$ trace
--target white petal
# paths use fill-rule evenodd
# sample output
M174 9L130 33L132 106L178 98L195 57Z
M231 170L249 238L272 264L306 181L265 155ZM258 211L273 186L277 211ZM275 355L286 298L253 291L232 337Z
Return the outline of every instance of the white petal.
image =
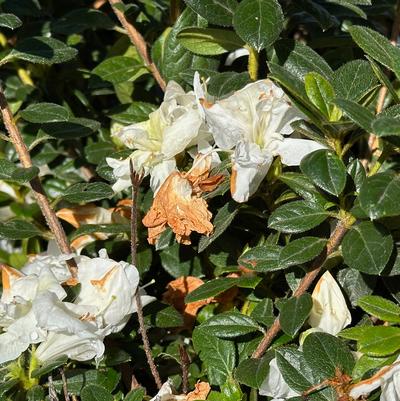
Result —
M170 159L162 162L154 166L151 172L150 185L155 197L157 192L166 179L176 168L176 163L175 159Z
M260 395L272 397L275 399L285 399L301 395L295 391L291 389L285 381L278 367L276 358L273 358L269 365L270 367L268 375L262 384L259 391Z
M317 142L311 140L291 138L284 138L280 143L277 152L281 157L282 163L288 166L296 166L300 165L301 160L307 155L317 150L327 148Z
M18 340L15 336L7 332L0 334L0 364L10 361L14 360L17 358L29 347L30 343Z
M328 270L322 276L316 285L312 294L313 304L309 319L309 323L311 327L317 328L329 334L335 335L341 331L345 327L351 323L351 314L347 307L346 302L340 288Z
M233 199L238 202L246 202L250 196L256 192L260 184L265 177L271 165L273 158L272 154L264 152L254 143L240 142L237 146L234 154L232 158L233 163L231 181L231 191Z
M235 60L241 57L250 55L249 54L249 50L245 48L241 48L231 52L230 52L226 59L225 64L227 66L231 66Z
M51 333L46 340L39 345L35 354L41 363L53 360L63 355L67 355L71 359L79 361L86 361L94 358L99 359L104 355L104 345L102 341L102 337L92 334L85 336L80 336L73 334Z

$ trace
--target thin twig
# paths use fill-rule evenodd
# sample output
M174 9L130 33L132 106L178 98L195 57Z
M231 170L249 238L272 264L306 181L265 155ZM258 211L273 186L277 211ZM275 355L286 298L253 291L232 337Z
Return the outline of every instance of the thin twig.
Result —
M344 236L354 221L345 219L340 221L339 221L329 240L325 249L314 261L309 272L304 276L295 292L293 294L294 297L299 297L307 291L321 271L321 269L328 256L334 252L340 244ZM251 358L261 358L266 351L273 340L278 334L281 328L280 321L278 316L272 325L267 331L264 337L253 354Z
M147 67L152 74L155 79L162 90L165 91L166 83L162 77L158 69L151 59L147 47L145 40L138 30L134 27L132 23L128 22L123 12L122 12L115 6L119 4L123 5L123 2L120 0L108 0L114 12L121 24L125 29L129 37L131 42L136 48L139 54Z
M48 391L49 401L59 401L54 385L52 375L49 375L48 378Z
M60 222L50 204L39 177L35 177L30 182L33 193L45 219L47 224L54 236L60 251L65 254L71 254L72 252L66 235ZM0 108L4 124L15 149L19 157L21 163L24 168L29 168L33 166L29 151L15 122L11 111L9 107L2 88L0 85ZM75 260L72 258L66 261L73 280L77 278L77 266Z
M143 176L135 172L131 160L130 162L130 168L132 188L131 224L131 253L132 263L135 267L137 263L137 251L138 239L137 230L138 220L140 212L138 206L138 192ZM158 389L162 387L162 382L153 358L151 349L144 320L143 309L139 290L138 286L135 296L140 332L142 337L143 346L150 369Z
M189 370L190 360L187 352L184 346L185 345L180 344L179 347L180 356L180 360L182 372L182 390L183 394L187 394L188 392L188 384Z
M65 369L61 368L59 369L63 385L63 389L65 401L70 401L70 399L68 389L67 381L64 370Z

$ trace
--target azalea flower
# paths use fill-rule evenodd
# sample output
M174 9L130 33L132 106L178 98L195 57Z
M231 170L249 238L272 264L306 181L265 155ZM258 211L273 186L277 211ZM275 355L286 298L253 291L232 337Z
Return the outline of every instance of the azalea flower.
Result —
M280 156L282 163L288 166L298 166L302 158L315 150L323 148L319 143L310 140L287 137L294 132L290 124L305 117L302 113L293 105L283 91L270 80L262 80L249 84L226 99L220 100L213 104L208 101L196 75L195 91L203 107L207 124L219 149L232 152L231 156L232 164L231 187L232 198L239 202L246 202L250 196L254 194L267 173L275 156Z
M148 120L128 126L118 132L114 136L127 147L134 150L130 157L122 160L111 158L106 158L107 164L111 167L117 180L113 187L114 191L118 192L131 186L130 173L130 161L132 161L134 171L142 172L146 175L150 174L150 185L155 195L165 179L176 169L175 156L182 152L189 147L195 145L200 137L205 135L206 131L203 115L193 92L186 93L176 82L170 81L167 86L163 102L159 108L150 114Z
M171 227L176 236L177 241L184 244L191 244L190 237L191 232L195 231L201 234L209 235L214 230L211 221L212 214L208 209L207 203L204 199L200 197L203 191L211 191L217 187L222 181L225 178L221 175L209 177L209 172L211 164L211 155L205 156L200 156L194 162L193 167L188 173L172 172L162 185L155 197L152 205L149 211L143 219L143 223L148 229L148 242L154 245L159 236L168 226Z
M326 271L318 281L312 294L313 305L311 311L308 321L311 327L332 335L336 335L344 328L351 323L351 314L347 307L346 302L339 286L329 271Z

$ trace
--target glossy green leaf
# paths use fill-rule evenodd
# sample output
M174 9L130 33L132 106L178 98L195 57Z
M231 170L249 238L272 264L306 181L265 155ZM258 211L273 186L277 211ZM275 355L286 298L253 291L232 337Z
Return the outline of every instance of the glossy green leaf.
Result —
M134 101L133 103L120 105L112 109L107 115L115 121L124 125L127 125L144 121L149 118L149 114L155 110L156 106L150 103L138 101Z
M112 395L108 390L101 386L94 384L88 384L82 389L81 394L81 400L84 401L112 401L115 399Z
M143 66L139 61L133 58L128 57L124 56L114 56L106 59L98 65L92 70L92 74L96 75L105 81L110 82L114 84L122 83L128 81L134 77Z
M198 301L213 297L235 286L237 281L235 278L216 278L218 279L211 280L205 283L199 287L189 293L185 298L185 303L189 303Z
M266 326L268 326L272 325L275 319L273 308L273 303L271 299L267 298L266 298L257 303L250 316L258 322Z
M342 252L345 263L350 267L369 274L380 274L385 267L391 255L393 247L393 238L384 226L368 222L363 222L353 227L344 237L342 243Z
M354 358L351 353L349 348L345 345L343 341L336 337L330 334L316 332L318 333L310 333L305 339L303 345L303 350L304 358L314 371L318 372L323 378L331 378L335 376L338 368L342 372L351 375L355 362Z
M64 107L53 103L36 103L30 105L26 108L20 112L20 116L25 120L32 123L41 123L64 122L69 120L70 114L68 110Z
M400 146L400 119L387 116L381 116L374 120L372 124L372 129L376 136L381 138L385 138L386 141L390 142L396 146Z
M33 167L25 168L19 167L14 170L11 175L11 179L16 181L19 182L25 183L31 181L31 180L39 175L39 168L35 166L31 166Z
M100 163L103 159L113 153L115 149L114 145L110 142L99 142L95 143L92 143L86 146L85 149L85 154L87 161L91 163L96 164Z
M282 248L281 246L277 245L269 244L265 244L249 249L245 253L241 255L238 261L239 265L249 269L258 271L263 272L272 271L281 269L281 266L279 264L279 258Z
M368 132L370 132L372 128L372 123L374 119L374 115L366 108L353 101L344 99L335 99L333 102L341 109L342 109L345 114L356 124Z
M29 37L18 42L16 46L3 61L6 60L18 59L34 63L45 64L51 65L65 62L75 58L77 54L77 50L56 39L49 37Z
M34 378L39 378L42 376L51 372L55 369L65 364L67 364L66 363L68 359L66 355L60 355L62 356L55 358L57 359L50 360L45 363L39 368L36 369L32 371L31 376Z
M242 0L236 10L233 19L233 25L236 32L244 41L259 51L264 48L270 47L278 38L283 28L283 13L280 4L275 0Z
M300 9L313 17L317 21L321 28L321 29L325 31L333 26L337 26L339 22L337 18L328 11L324 6L317 3L311 0L297 0L295 4L302 8Z
M378 86L378 81L369 62L362 60L354 60L345 64L336 70L333 75L333 86L338 97L343 99L350 100L357 102L361 100L375 88Z
M8 221L4 223L0 223L0 238L2 239L15 240L29 238L36 236L40 236L42 233L36 226L29 222L24 220L18 219L13 219L15 220Z
M272 213L268 221L268 226L275 230L287 233L298 233L310 230L323 222L329 215L321 206L304 201L294 201L281 206Z
M279 261L280 266L284 267L288 267L297 265L308 262L316 257L321 253L324 248L326 244L327 240L323 238L311 237L305 237L307 236L292 241L283 248L280 254Z
M231 71L227 71L229 72L218 73L212 76L209 81L207 86L208 92L211 96L215 96L217 98L221 98L226 97L230 95L234 92L241 89L250 82L250 78L247 72L238 73Z
M130 233L130 224L129 223L125 224L85 224L81 226L72 233L70 239L72 240L80 236L89 234L98 233L114 234L115 235L123 233Z
M63 122L46 123L42 125L42 130L50 136L61 139L70 139L84 137L92 134L100 129L100 123L94 120L83 118L71 118L67 121Z
M358 300L357 305L370 315L374 316L383 321L395 323L400 323L400 306L391 301L379 296L372 295L368 295L363 297Z
M205 330L212 336L216 336L222 338L233 338L248 334L256 331L260 331L261 328L255 320L248 316L242 314L238 312L226 312L214 316L209 319L205 322L201 324L200 329Z
M13 30L21 26L22 22L16 15L7 13L1 13L0 16L0 27L5 27Z
M252 358L244 360L238 366L235 371L235 377L238 382L252 388L259 389L267 376L269 371L269 364L273 356L273 353L269 353L262 358L256 359Z
M359 191L366 179L366 172L364 167L360 161L356 159L350 163L347 167L348 174L352 177L354 183L357 191Z
M145 395L145 389L140 387L140 388L135 389L130 391L125 397L123 400L124 401L142 401Z
M170 306L159 311L156 316L156 326L161 328L180 327L184 325L183 317L174 307Z
M235 0L185 0L189 7L193 9L197 13L207 20L209 23L217 25L226 26L231 26L234 13L239 3Z
M306 93L308 97L312 103L329 121L335 121L339 120L341 116L340 112L335 105L330 102L335 98L335 93L333 88L329 81L321 75L314 72L309 72L305 77L305 87Z
M38 385L32 387L27 391L26 398L27 401L43 401L45 398L45 394L44 389L42 386Z
M198 252L201 253L213 242L222 234L223 234L232 222L239 211L239 207L237 203L233 201L229 201L222 207L218 211L213 221L214 231L210 236L201 236L199 243Z
M195 54L212 56L221 54L232 51L244 46L244 42L232 31L228 30L212 28L185 28L178 33L177 38L180 43L186 48Z
M325 150L321 149L313 152L303 158L300 165L302 172L312 180L317 186L331 194L337 196L341 194L346 184L347 174L345 166L338 156L332 151Z
M359 199L361 208L369 215L369 217L373 220L385 217L400 215L400 204L398 201L400 194L400 176L388 172L380 173L370 177L369 176L360 189Z
M356 327L343 330L338 334L342 337L357 341L357 350L371 356L386 356L392 354L400 349L400 328L388 326L365 326L361 327Z
M216 336L210 336L207 329L196 328L193 333L193 344L194 348L199 355L201 360L205 363L209 377L209 383L217 385L223 385L226 381L227 377L231 376L235 367L236 359L236 351L234 342L221 339Z
M313 303L312 299L310 295L306 293L297 298L293 297L285 302L280 310L279 320L283 331L287 334L292 337L296 335L307 319L311 310Z
M75 203L86 202L90 202L102 199L109 198L113 196L114 192L108 184L100 182L96 182L94 183L81 183L75 184L71 186L65 191L63 195L63 199L69 202Z

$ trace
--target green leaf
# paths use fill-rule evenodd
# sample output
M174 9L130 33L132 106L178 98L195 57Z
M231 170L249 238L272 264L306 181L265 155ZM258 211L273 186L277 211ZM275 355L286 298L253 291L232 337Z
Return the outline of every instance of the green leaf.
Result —
M16 15L7 13L1 13L0 16L0 27L5 27L13 30L21 26L22 22Z
M280 4L275 0L242 0L236 10L233 19L233 25L236 32L243 40L258 51L271 46L278 38L283 28L283 24L284 16Z
M63 122L46 123L42 125L42 130L47 134L53 137L63 139L70 139L84 137L90 135L95 132L99 130L101 126L99 122L94 120L83 118L71 118L67 121Z
M366 179L366 172L364 167L361 162L357 159L354 159L347 167L348 174L352 177L354 183L357 191L359 191Z
M257 322L250 317L242 314L238 312L226 312L214 316L209 319L200 325L200 329L204 330L213 336L224 338L233 338L248 334L256 331L260 331L261 329Z
M88 162L95 164L99 164L103 159L111 154L115 151L115 149L114 145L110 142L96 142L98 143L94 143L88 144L85 148L85 155Z
M37 386L32 387L27 391L26 398L27 401L43 401L45 398L45 393L43 387L39 385L35 385Z
M378 86L378 81L369 62L363 60L353 60L348 62L335 71L333 75L333 86L338 97L356 102L360 101L374 89Z
M305 339L303 345L303 351L304 357L308 364L323 378L330 378L335 377L338 368L342 372L351 375L355 363L354 358L346 345L339 339L332 335L325 333L310 333Z
M275 353L271 352L269 354L264 356L263 358L257 359L250 358L242 361L236 369L235 372L235 377L238 382L252 388L259 389L263 383L268 374L269 370L269 364L273 357Z
M6 400L8 401L6 397L5 399L3 396L6 392L10 390L14 387L20 383L21 382L17 379L9 379L11 380L2 381L0 384L0 399L1 401Z
M250 316L258 322L266 326L268 326L272 325L275 320L275 317L273 311L273 303L271 299L267 298L266 298L257 303Z
M396 146L400 146L400 119L387 116L378 116L378 118L373 121L372 125L372 129L376 136L381 138L385 138L386 141L390 142Z
M172 306L168 306L157 313L156 318L156 326L162 328L179 327L183 326L184 323L182 315L173 307Z
M55 369L67 363L68 358L65 354L55 359L48 361L41 366L41 367L36 369L32 371L31 376L33 378L39 378L44 375L51 372Z
M16 240L34 237L35 236L40 236L42 233L36 226L31 223L27 221L18 219L14 219L6 222L7 223L0 223L0 239Z
M277 245L269 244L265 244L250 249L240 256L238 263L243 267L262 272L273 271L282 269L279 263L279 258L282 248L281 246Z
M112 401L115 399L112 395L108 390L101 386L94 384L88 384L82 389L81 394L81 400L84 401Z
M338 334L342 337L357 341L357 350L370 356L386 356L392 354L400 349L400 328L388 326L365 326L361 327L356 327L343 330Z
M372 123L374 119L374 116L367 108L360 105L353 101L344 99L335 99L333 102L341 109L342 109L347 116L356 124L365 130L365 131L370 132L372 128Z
M312 180L314 184L331 194L337 196L341 194L344 189L346 184L347 174L345 166L338 156L332 151L322 149L313 152L303 158L300 165L302 172Z
M112 189L108 184L100 182L96 182L94 183L78 183L71 186L65 191L63 195L63 199L69 202L75 203L86 202L91 202L111 197L114 193Z
M230 95L234 92L241 89L250 82L250 78L247 72L238 73L231 71L221 73L217 73L211 77L209 81L207 86L208 92L211 96L214 96L218 99L226 97Z
M353 227L344 237L342 243L342 250L344 261L349 267L353 268L365 273L372 274L380 274L384 269L391 255L393 247L393 238L385 227L371 222L363 222Z
M397 46L393 46L388 39L373 29L361 26L349 26L349 32L356 44L364 50L364 52L377 61L393 71L394 71L394 60L400 58L400 50Z
M72 240L81 236L89 234L98 233L115 234L115 235L123 233L130 233L130 224L84 224L74 231L71 235L70 239Z
M189 303L198 301L214 297L231 288L236 285L237 279L233 278L216 278L218 279L211 280L205 283L199 287L189 293L185 298L185 303Z
M140 388L135 389L130 391L125 397L123 400L124 401L142 401L145 395L145 389L140 387Z
M213 242L222 234L223 234L232 222L239 211L239 206L235 201L230 201L219 209L213 221L214 231L210 236L201 236L199 243L198 252L201 253Z
M25 120L32 123L41 123L64 122L69 120L70 114L68 110L64 107L53 103L37 103L30 105L25 109L20 112L20 116Z
M295 266L300 264L305 263L315 258L321 253L325 246L327 241L323 238L311 237L305 237L292 241L283 248L280 254L279 263L282 267L286 267Z
M105 81L115 84L126 82L133 78L137 73L143 66L139 61L133 58L128 57L124 56L114 56L106 59L98 65L92 70L92 74L96 75Z
M11 175L11 179L16 181L25 183L31 181L31 180L39 175L39 168L35 166L33 166L29 168L23 168L21 167L14 170Z
M244 42L232 31L222 29L210 28L185 28L178 33L177 38L179 42L187 49L196 54L203 55L208 55L212 56L221 54L232 51L244 46Z
M340 119L341 115L340 111L336 109L336 106L330 102L335 98L335 93L333 88L329 81L319 74L314 72L309 72L305 77L305 89L308 97L314 106L330 121L337 121Z
M169 33L162 45L158 62L162 74L166 81L173 80L181 84L185 84L184 74L189 70L196 71L200 71L204 69L211 70L216 70L219 63L218 59L204 56L196 55L188 51L184 46L179 43L177 36L180 31L187 27L206 27L205 21L196 15L190 8L186 8L182 13Z
M368 177L360 189L359 199L360 205L372 220L378 219L383 217L387 217L400 215L400 204L398 201L400 194L400 176L388 172L380 173L370 177Z
M335 16L329 13L329 11L321 5L318 4L313 1L309 0L297 0L296 3L300 8L301 10L306 12L314 18L320 26L323 31L327 30L333 26L337 26L339 22Z
M17 166L12 162L6 159L0 159L0 179L3 180L11 180L12 173L16 170Z
M144 121L149 118L149 114L155 110L156 106L150 103L138 101L134 101L133 103L120 105L112 109L107 115L115 121L124 125L127 125Z
M283 331L290 336L294 337L303 325L307 319L311 310L313 303L312 299L310 295L306 293L297 298L293 297L285 302L280 310L280 315L279 320Z
M357 305L369 314L376 317L380 320L395 323L400 323L400 306L393 302L379 296L369 295L363 297L358 300Z
M207 329L205 330L201 328L196 328L193 333L193 345L196 352L199 353L200 359L205 363L209 377L208 377L210 384L217 385L221 385L225 383L228 377L232 375L236 360L236 351L234 342L221 339L215 336L210 336Z
M56 39L48 37L29 37L17 43L16 47L7 55L3 62L14 59L18 59L34 63L45 64L49 65L66 62L76 57L77 53L77 50Z
M298 233L310 230L323 222L330 214L317 204L310 203L305 201L294 201L296 202L291 202L279 207L270 216L268 223L269 228L275 229L275 230L287 233Z
M234 13L238 5L237 0L184 0L193 10L212 24L224 26L231 26Z

